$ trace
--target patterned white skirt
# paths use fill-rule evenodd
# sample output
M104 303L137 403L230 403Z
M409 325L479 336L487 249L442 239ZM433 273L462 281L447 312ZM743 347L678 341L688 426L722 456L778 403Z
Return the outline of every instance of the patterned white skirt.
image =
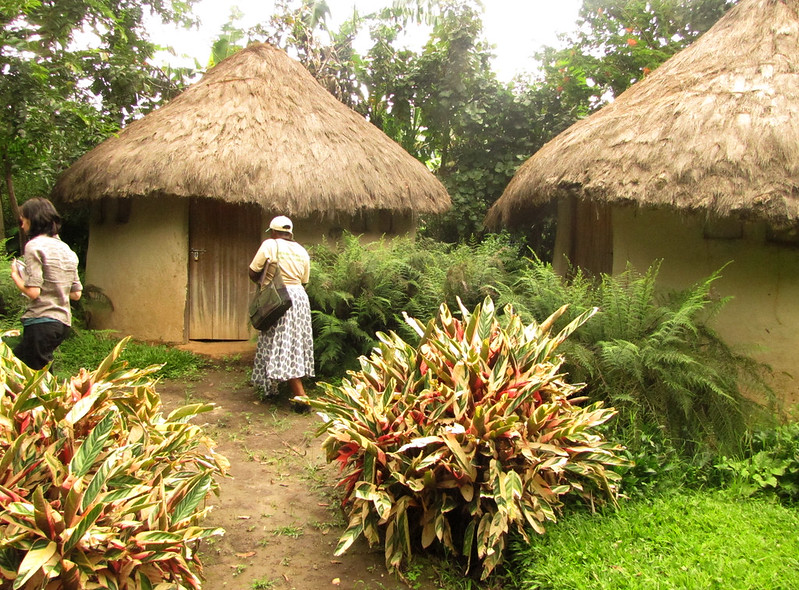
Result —
M309 300L302 285L286 285L292 301L292 305L276 324L266 331L259 332L251 381L254 386L261 389L264 396L273 395L277 392L277 382L314 375L313 341Z

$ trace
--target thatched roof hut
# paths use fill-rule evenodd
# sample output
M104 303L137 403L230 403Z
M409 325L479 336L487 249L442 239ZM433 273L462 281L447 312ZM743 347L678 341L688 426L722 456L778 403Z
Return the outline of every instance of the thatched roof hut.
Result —
M632 203L760 218L779 224L791 224L799 219L799 0L743 0L691 46L678 53L607 106L558 135L522 165L488 215L486 222L491 227L523 225L542 203L571 196L605 203Z
M774 370L772 385L787 403L799 403L799 311L794 303L799 299L799 21L799 0L742 0L708 32L605 107L553 139L523 165L488 215L488 225L519 225L530 219L539 205L555 200L559 209L553 266L566 273L571 263L593 273L620 273L630 264L641 271L659 261L661 288L684 288L724 267L723 275L714 286L720 295L732 297L713 324L726 341L770 364Z
M451 204L445 188L426 167L368 121L335 99L298 63L283 52L265 44L255 44L226 59L169 103L130 125L83 156L59 177L51 197L62 203L88 202L92 210L86 268L86 283L101 288L114 307L93 314L91 327L115 330L147 340L178 342L189 340L245 340L253 336L247 320L248 301L254 289L245 271L264 236L263 232L273 215L289 215L295 223L295 238L306 244L349 230L367 239L415 231L418 214L444 212Z
M248 203L302 218L316 212L353 214L360 211L381 209L399 212L436 213L448 209L451 203L445 189L426 167L368 121L330 95L303 66L283 52L267 44L254 44L230 57L211 69L204 77L166 105L133 123L83 156L59 178L52 195L61 202L146 196L210 197L232 203Z

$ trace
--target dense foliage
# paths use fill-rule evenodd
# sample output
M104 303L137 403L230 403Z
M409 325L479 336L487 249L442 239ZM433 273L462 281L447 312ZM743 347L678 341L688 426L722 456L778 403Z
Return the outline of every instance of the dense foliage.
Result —
M69 590L88 587L150 589L165 581L175 588L200 588L201 565L194 548L200 540L224 531L199 526L209 509L204 506L207 495L218 492L217 478L227 473L228 461L213 451L214 443L187 420L213 407L200 404L183 407L164 417L151 375L157 368L131 369L118 360L124 339L94 372L83 371L69 380L59 381L46 371L33 371L16 359L6 345L0 342L0 425L0 578L10 581L3 588L48 588Z
M633 84L642 79L673 55L689 45L712 26L738 0L584 0L579 12L577 31L563 40L565 45L560 48L546 48L537 56L543 67L543 77L547 86L554 89L562 102L570 106L574 115L581 117L616 97Z
M19 319L26 307L26 301L14 284L10 277L10 265L12 258L6 254L3 248L0 248L0 331L4 331L19 328Z
M361 14L356 12L335 31L328 26L329 9L325 0L279 0L270 19L245 31L236 28L236 9L209 51L209 67L252 41L269 41L299 59L328 90L388 134L440 176L455 204L447 214L425 218L423 232L436 239L457 242L486 235L482 223L486 210L499 197L519 165L546 142L610 97L622 91L711 26L731 4L731 0L682 1L585 0L581 9L579 32L536 56L542 68L509 83L498 80L492 68L492 48L483 36L482 9L480 0L397 0L388 8ZM0 92L8 106L0 113L0 144L7 197L1 221L16 218L17 201L48 192L58 172L121 126L175 94L194 71L155 67L152 57L156 48L146 34L146 16L189 26L193 1L58 0L54 1L0 2L2 22L0 57ZM526 230L528 239L542 258L551 245L553 216L547 214ZM405 47L404 33L422 23L430 33L427 41L419 50ZM70 244L85 244L85 218L70 213ZM356 50L354 42L369 33L369 48ZM0 222L0 238L17 232Z
M768 367L734 351L712 330L711 320L726 302L711 293L720 271L682 292L664 292L657 289L658 264L641 274L631 268L617 276L602 275L598 280L577 273L568 280L556 274L550 265L533 260L520 273L514 289L505 296L513 300L522 317L544 317L564 304L570 304L570 313L575 314L593 307L601 309L596 319L575 334L565 346L568 373L575 379L589 383L586 393L593 399L602 399L620 410L620 424L634 423L656 425L664 429L672 439L688 445L705 442L730 451L739 451L748 420L757 410L748 400L746 393L766 400L773 395L767 384Z
M323 243L311 246L312 264L311 280L307 288L313 311L314 344L317 364L321 374L329 377L342 374L342 369L355 369L359 355L369 353L377 343L376 332L395 331L408 339L414 334L402 317L403 312L425 320L431 319L442 302L454 307L459 297L469 308L479 303L488 295L496 295L496 285L508 281L519 264L518 247L505 236L493 236L476 245L450 245L426 239L416 240L405 236L372 243L362 243L356 235L344 234L336 244Z
M327 461L338 461L344 473L344 505L350 521L336 551L340 555L362 534L370 543L378 543L383 530L387 567L395 569L410 559L415 541L425 548L436 542L470 562L476 556L485 579L502 560L507 535L513 530L526 537L526 526L542 535L545 523L554 521L564 496L575 495L591 505L616 498L615 474L607 467L624 462L615 455L620 450L605 441L596 429L614 415L613 411L574 397L579 388L566 382L560 371L562 359L555 354L557 347L596 311L585 312L553 337L549 330L563 309L541 323L524 324L509 308L501 320L496 315L489 297L471 313L461 306L462 320L454 318L445 304L428 324L407 318L421 339L413 346L395 334L380 334L381 345L339 386L328 385L318 399L300 398L322 415Z
M17 202L48 193L57 174L91 147L117 130L122 123L152 108L175 93L184 72L165 72L149 63L156 49L145 32L145 17L149 14L161 19L187 25L192 22L189 11L195 0L93 0L54 0L12 2L0 0L0 105L0 162L7 199L6 208L12 219L17 219ZM0 240L7 236L4 219L0 214Z
M719 477L718 483L735 491L743 496L775 497L785 504L796 504L799 500L799 422L792 421L767 430L756 430L751 434L748 448L743 456L731 457L724 456L715 464Z
M459 297L470 307L489 295L502 307L509 303L527 322L547 317L566 304L570 309L559 321L559 328L594 306L600 310L594 319L580 329L562 346L567 355L564 368L576 382L587 382L586 394L593 400L604 400L622 413L618 425L635 425L639 432L626 432L646 446L644 432L663 430L666 439L690 452L709 444L730 452L738 452L746 427L758 410L748 402L745 393L756 393L762 400L773 394L766 385L767 367L732 351L713 331L709 322L726 301L714 297L711 290L719 272L681 293L662 292L656 288L658 265L641 274L632 269L616 277L605 275L595 279L577 273L569 279L558 275L549 263L519 257L519 246L506 236L494 236L474 246L454 246L423 240L415 242L405 239L365 244L348 235L336 248L324 245L314 249L312 279L307 289L312 303L316 354L322 375L340 375L342 368L355 368L355 357L367 353L378 343L374 335L377 331L395 331L408 341L414 337L400 315L403 310L425 321L433 317L441 301L453 306Z
M296 56L330 92L367 118L434 171L449 190L454 205L448 213L425 219L424 233L439 240L454 242L485 235L482 221L489 206L499 197L519 165L550 139L647 74L710 27L733 2L729 0L657 0L584 0L576 34L562 38L558 48L545 48L535 57L542 67L509 83L499 81L492 69L492 48L483 36L482 6L479 0L399 0L386 9L361 14L356 11L336 32L327 26L327 3L313 0L281 0L272 19L245 32L229 24L217 43L229 53L253 40L266 40ZM404 34L414 22L424 21L430 33L426 43L419 49L406 47ZM553 217L547 214L527 232L532 241L546 249L551 242L548 229ZM372 46L360 54L354 46L355 36L368 30Z

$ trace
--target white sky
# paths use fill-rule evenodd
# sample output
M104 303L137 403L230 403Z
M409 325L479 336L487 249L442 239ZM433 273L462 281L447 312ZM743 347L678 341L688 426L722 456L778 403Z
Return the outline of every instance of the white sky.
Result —
M495 59L494 69L501 80L509 81L516 73L534 70L533 54L545 45L557 45L557 34L574 30L578 11L583 0L483 0L485 11L483 19L485 38L494 46ZM245 16L235 24L238 28L246 29L260 22L267 22L273 11L273 0L200 0L193 9L201 22L200 29L184 30L164 27L158 22L147 27L152 40L157 43L174 47L179 54L185 54L205 65L209 56L212 43L228 20L232 6L237 6ZM363 14L391 4L391 0L327 0L331 13L327 24L334 30L351 15L355 6ZM175 65L193 66L193 60L176 61L169 59ZM428 34L424 33L422 41L426 40Z

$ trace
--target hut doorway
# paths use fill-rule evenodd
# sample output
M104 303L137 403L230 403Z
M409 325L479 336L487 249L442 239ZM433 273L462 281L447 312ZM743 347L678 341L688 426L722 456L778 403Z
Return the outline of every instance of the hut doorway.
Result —
M261 212L257 206L235 205L214 199L193 199L190 206L189 221L189 271L188 340L247 340L251 335L248 322L248 302L255 289L248 277L247 268L260 243Z

